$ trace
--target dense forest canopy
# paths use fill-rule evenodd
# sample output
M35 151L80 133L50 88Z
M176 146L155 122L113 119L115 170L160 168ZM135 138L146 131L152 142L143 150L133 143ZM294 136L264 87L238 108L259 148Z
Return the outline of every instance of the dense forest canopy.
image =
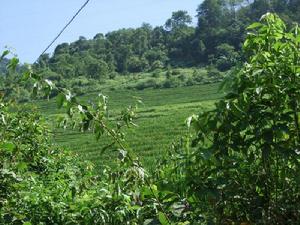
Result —
M299 12L300 2L296 0L289 1L285 0L205 0L197 9L197 27L191 26L192 17L185 11L181 10L173 13L170 19L162 26L153 27L149 24L144 24L140 27L135 29L122 29L104 34L98 33L93 39L89 40L84 37L80 37L77 41L70 43L65 43L58 45L52 55L46 54L41 57L36 65L37 68L54 78L61 75L65 78L84 76L97 79L104 79L108 77L110 73L115 72L123 74L153 70L164 67L168 65L177 67L192 66L197 66L213 64L221 71L228 70L240 60L242 56L240 52L242 43L246 33L245 28L253 21L258 21L263 14L269 11L274 11L281 15L289 24L292 21L300 21Z

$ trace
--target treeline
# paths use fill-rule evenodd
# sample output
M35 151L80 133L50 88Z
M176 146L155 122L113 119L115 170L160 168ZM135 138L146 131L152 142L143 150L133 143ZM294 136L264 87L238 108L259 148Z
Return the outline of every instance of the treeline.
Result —
M214 65L221 71L225 71L229 69L241 60L241 47L245 34L245 28L253 21L258 21L263 14L269 11L276 11L288 24L292 21L300 21L299 11L300 7L300 2L295 0L206 0L196 9L198 22L196 27L191 26L192 18L186 11L178 11L173 13L163 26L153 27L147 23L136 29L122 29L104 34L99 33L91 40L81 37L73 43L64 43L57 46L52 56L48 54L42 55L35 67L44 72L51 80L60 80L62 76L66 78L85 76L89 78L100 79L113 78L118 73L122 74L154 70L168 66L179 67Z

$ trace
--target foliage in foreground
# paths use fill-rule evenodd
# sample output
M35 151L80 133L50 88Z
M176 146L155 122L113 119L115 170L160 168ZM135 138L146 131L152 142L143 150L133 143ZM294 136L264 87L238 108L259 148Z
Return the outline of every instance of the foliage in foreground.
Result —
M300 34L297 26L290 32L286 32L285 24L275 14L266 14L260 22L249 26L250 33L244 45L245 50L249 57L244 67L230 84L230 91L224 100L218 102L215 110L188 118L188 125L197 131L194 137L183 138L153 175L147 174L140 164L125 145L119 123L113 128L108 128L105 117L106 103L104 96L100 96L98 105L91 107L79 104L71 93L62 91L58 97L58 105L66 105L69 117L79 121L79 125L84 131L89 129L99 137L105 133L111 135L115 141L111 147L119 149L120 164L114 171L104 170L96 175L92 172L90 164L80 163L74 158L50 145L47 140L47 133L39 118L33 113L11 111L10 107L1 98L0 125L0 148L1 154L0 185L0 222L4 224L157 224L295 224L300 220L299 142L300 142L299 122L300 71L299 66ZM43 89L49 93L54 86L49 80L41 81L32 72L24 75L36 80L34 92ZM121 116L125 126L132 124L133 113L129 107Z
M193 150L183 145L178 148L182 150L182 157L178 160L176 165L166 166L170 171L168 177L172 176L173 171L177 171L179 178L174 180L174 188L179 190L192 199L192 204L195 210L215 224L227 224L247 222L258 224L297 224L300 219L300 181L299 177L300 167L299 147L300 141L299 119L300 81L300 53L300 38L299 29L296 25L291 32L286 32L285 24L274 14L266 14L262 19L262 23L255 23L248 28L251 32L244 45L245 50L249 57L248 61L235 79L226 98L217 103L215 110L190 117L189 124L196 130L197 136L192 142Z

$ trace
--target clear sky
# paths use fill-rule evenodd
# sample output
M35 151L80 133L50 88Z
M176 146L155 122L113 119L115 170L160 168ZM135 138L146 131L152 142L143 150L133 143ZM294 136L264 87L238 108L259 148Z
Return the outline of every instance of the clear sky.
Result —
M0 2L0 53L7 46L13 49L22 62L33 62L66 23L86 0L4 0ZM87 38L92 38L98 33L106 33L120 28L137 27L146 22L154 26L159 25L163 25L167 19L171 16L172 12L178 10L187 10L191 16L195 16L197 7L203 0L91 0L88 5L59 39L50 50L51 53L56 45L63 42L71 42L77 40L79 36L84 36Z

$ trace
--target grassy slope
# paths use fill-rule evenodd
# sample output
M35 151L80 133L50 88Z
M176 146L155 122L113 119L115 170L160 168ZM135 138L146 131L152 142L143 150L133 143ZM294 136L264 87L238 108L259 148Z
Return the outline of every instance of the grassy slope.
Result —
M221 93L218 92L218 84L209 84L186 87L181 87L166 89L147 89L142 91L138 91L122 89L112 90L108 89L101 92L109 97L109 107L111 115L115 115L127 106L135 102L135 97L141 98L144 104L139 107L137 121L138 127L130 128L126 130L126 138L132 150L140 157L147 167L155 166L155 160L165 153L167 148L181 136L187 132L185 124L185 119L192 114L213 107L215 100L221 97ZM110 163L115 155L111 149L101 155L102 147L111 142L106 136L97 142L92 134L68 130L65 131L57 129L54 133L54 140L60 145L73 150L79 154L85 159L91 160L98 166L105 164ZM47 102L39 102L40 109L49 119L49 121L54 121L55 117L63 112L56 109L55 101ZM81 101L93 100L97 93L90 93L81 97Z

